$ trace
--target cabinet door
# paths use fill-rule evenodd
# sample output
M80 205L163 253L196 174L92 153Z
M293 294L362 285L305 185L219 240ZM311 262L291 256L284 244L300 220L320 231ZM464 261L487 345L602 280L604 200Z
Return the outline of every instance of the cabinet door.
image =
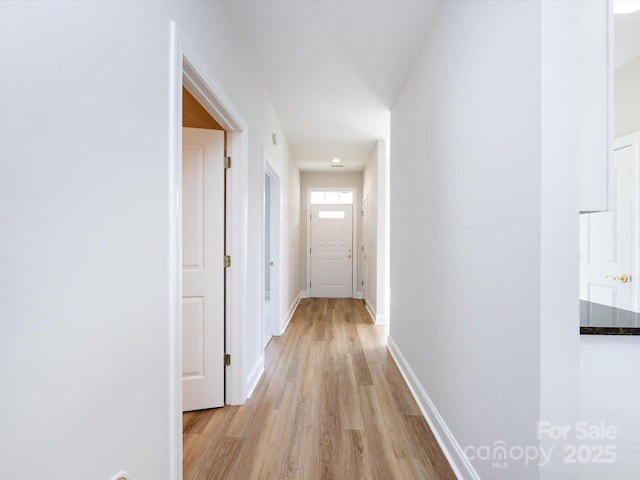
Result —
M612 81L613 75L612 48L612 16L610 2L574 2L580 15L580 36L576 39L580 74L576 87L579 89L581 110L579 155L580 159L580 212L608 211L609 195L610 169L613 143L612 118Z

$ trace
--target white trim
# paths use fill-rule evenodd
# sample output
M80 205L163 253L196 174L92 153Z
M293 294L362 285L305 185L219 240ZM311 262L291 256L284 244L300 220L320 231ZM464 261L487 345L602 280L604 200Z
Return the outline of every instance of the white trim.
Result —
M480 480L480 477L464 454L463 450L454 437L427 394L391 336L388 336L388 349L390 353L401 373L429 426L455 474L458 479Z
M247 399L251 396L258 384L265 370L264 365L265 367L264 355L261 355L256 363L247 377L246 382L248 386L247 395Z
M266 224L265 213L266 202L265 179L268 175L270 182L270 241L271 249L275 249L274 254L271 259L274 263L270 273L271 284L269 325L265 325L265 319L264 302L261 303L261 322L263 334L276 335L282 330L281 321L282 286L281 279L283 254L282 249L282 240L283 236L282 225L282 183L280 173L275 165L269 159L267 153L263 150L262 196L263 202L261 260L262 270L266 266L265 235ZM263 271L260 282L263 295L265 291L265 276Z
M180 360L182 353L182 325L180 302L182 291L180 264L181 237L179 201L177 197L180 191L178 186L181 182L181 171L178 167L181 162L181 148L182 76L182 56L181 35L174 22L171 22L170 33L170 65L169 132L168 185L169 197L167 201L169 230L168 273L169 343L168 347L169 390L169 446L169 477L175 480L181 480L183 476L182 411L182 366ZM176 119L180 119L179 125Z
M364 299L364 295L362 291L356 291L353 297L355 299Z
M300 302L303 297L303 292L299 292L296 298L295 298L288 311L285 318L283 319L282 326L281 330L278 335L284 334Z
M389 319L387 315L385 314L377 314L375 318L375 324L378 325L388 325L389 323Z
M369 234L368 230L370 227L369 213L368 194L365 194L364 189L364 172L363 174L363 193L361 203L361 236L360 234L361 241L358 248L362 255L361 269L362 279L361 286L363 290L362 293L362 297L365 301L365 305L367 304L369 283L368 274L368 263L367 261L369 253L369 247L368 240Z
M358 226L357 215L359 202L358 197L358 191L357 187L307 187L307 207L306 212L307 216L306 220L307 232L306 259L307 259L307 273L306 286L309 287L311 280L311 264L310 256L311 240L310 236L311 222L309 216L311 212L311 204L310 199L312 191L349 191L353 192L352 214L352 253L353 257L352 270L352 298L356 298L355 296L357 289L357 275L359 270L357 241L358 235ZM344 206L344 204L334 204L336 205L326 204L329 206ZM311 295L310 287L307 294Z
M227 254L232 255L234 265L225 272L228 283L226 319L226 351L232 355L233 363L225 372L225 399L227 404L243 404L251 387L243 382L243 328L245 321L245 294L247 241L246 234L248 185L246 171L248 159L248 133L246 125L192 46L175 22L170 22L169 112L168 211L169 235L168 272L169 343L168 347L169 407L169 463L170 479L182 480L183 449L182 444L182 325L181 306L182 288L181 261L182 249L181 226L182 114L182 91L183 85L228 133L228 151L234 154L233 173L228 180L231 190L228 207L232 219L227 232Z
M634 180L634 188L632 188L631 209L631 213L635 226L631 233L631 246L632 244L630 273L631 278L640 278L640 267L638 261L640 257L640 248L638 240L640 237L640 189L635 187L640 183L638 181L640 169L640 131L635 131L614 139L613 144L613 152L623 148L631 148L633 153L632 166L632 177ZM632 288L631 311L637 311L640 304L640 286L636 283ZM610 185L610 194L613 194L613 185ZM615 205L613 199L610 199L610 206ZM616 157L612 157L612 162L615 158Z
M247 388L241 381L245 369L243 360L245 348L244 337L244 330L246 322L246 301L247 269L246 254L248 250L247 226L248 220L248 177L247 170L249 149L248 144L248 128L241 132L228 135L231 140L227 150L233 157L232 167L227 172L227 184L231 186L231 194L229 200L232 220L228 226L227 254L232 257L232 266L228 269L231 288L227 318L232 320L227 322L227 352L236 358L227 369L226 402L230 405L242 405L248 397Z
M304 291L300 291L298 295L300 299L309 298L309 292L305 290Z
M383 313L379 314L376 311L375 307L369 302L365 298L365 307L372 321L376 325L389 325L389 320L387 315Z
M365 299L365 307L373 323L376 323L376 315L377 317L376 311L373 305Z

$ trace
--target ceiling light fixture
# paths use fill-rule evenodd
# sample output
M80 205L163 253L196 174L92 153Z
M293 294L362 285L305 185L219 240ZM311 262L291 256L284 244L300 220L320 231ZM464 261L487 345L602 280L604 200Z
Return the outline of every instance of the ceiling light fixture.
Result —
M613 5L613 10L614 14L625 14L632 13L640 9L640 0L614 0Z
M333 158L331 161L331 163L336 164L341 162L342 161L338 158Z

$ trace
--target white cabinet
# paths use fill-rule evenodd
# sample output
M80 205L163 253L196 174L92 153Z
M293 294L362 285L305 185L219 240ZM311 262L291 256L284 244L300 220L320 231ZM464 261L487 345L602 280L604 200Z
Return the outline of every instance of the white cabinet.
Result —
M613 77L612 60L612 17L610 1L581 1L576 3L576 11L580 14L581 33L576 42L576 53L578 57L580 73L576 87L580 96L581 113L579 154L580 158L580 212L604 211L608 209L610 159L612 155L613 124L612 105L612 81Z

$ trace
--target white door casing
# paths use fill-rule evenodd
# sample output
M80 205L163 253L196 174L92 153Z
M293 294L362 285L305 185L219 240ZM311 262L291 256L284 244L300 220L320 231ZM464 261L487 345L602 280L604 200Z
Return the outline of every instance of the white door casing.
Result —
M224 172L224 131L183 128L182 181L183 293L183 411L219 407L224 404Z
M351 298L353 291L352 282L353 260L353 250L352 205L312 205L310 226L311 242L310 263L311 297L334 298Z
M614 150L612 169L610 211L585 214L580 215L580 298L596 303L638 312L637 261L638 196L638 146L636 133L616 139Z
M362 280L361 284L363 297L366 305L369 301L368 290L368 257L369 251L368 238L369 234L368 215L368 198L364 195L362 202L362 217L361 240L361 250L362 258L361 256L362 270Z
M263 243L264 292L263 315L263 345L266 347L272 336L270 329L272 317L270 310L271 304L271 271L272 267L271 252L271 197L270 192L271 188L271 184L269 175L265 173L264 178L263 218L264 216Z
M264 344L266 344L272 335L281 335L281 286L280 282L281 274L281 265L283 257L281 253L281 227L282 223L281 176L265 154L264 159L264 204L263 253L263 264L265 269L264 282L265 301L263 307L263 322ZM267 291L270 296L267 301Z

